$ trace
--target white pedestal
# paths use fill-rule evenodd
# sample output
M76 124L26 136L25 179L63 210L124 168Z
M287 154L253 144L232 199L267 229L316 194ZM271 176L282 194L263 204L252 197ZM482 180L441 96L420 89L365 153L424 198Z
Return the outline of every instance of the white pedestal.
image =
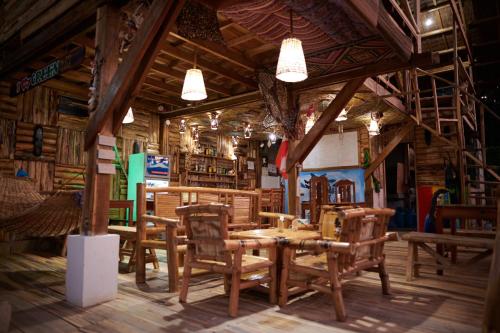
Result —
M66 298L68 302L81 307L86 307L114 299L117 295L118 277L119 245L119 235L109 234L94 236L70 235L67 240L67 259L66 282Z

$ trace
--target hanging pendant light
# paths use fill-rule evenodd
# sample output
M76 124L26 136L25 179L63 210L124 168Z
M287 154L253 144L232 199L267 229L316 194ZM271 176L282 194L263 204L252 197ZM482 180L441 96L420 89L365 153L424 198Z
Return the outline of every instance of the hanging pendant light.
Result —
M301 41L298 39L293 37L293 23L292 10L290 10L290 37L283 40L281 45L276 72L276 78L285 82L299 82L305 80L308 76L306 63Z
M218 118L218 114L215 112L214 112L209 115L210 119L210 124L211 130L215 130L214 131L218 129L219 122Z
M192 132L193 140L194 142L198 142L199 140L199 133L198 126L194 126L196 127L193 127Z
M347 119L347 110L344 108L336 118L335 120L338 124L338 132L340 136L341 141L342 140L343 128L343 121L344 123Z
M269 136L269 140L271 144L275 144L277 140L277 135L273 132L274 133L270 133Z
M369 136L375 136L380 134L380 125L379 121L380 119L380 115L372 113L370 123L368 129Z
M179 132L180 134L184 134L186 130L187 124L186 125L186 121L185 119L181 119L180 121L179 128Z
M251 126L252 125L248 124L244 127L244 137L245 139L249 139L251 136Z
M201 70L196 68L197 59L197 55L195 50L194 65L192 69L187 70L186 73L183 85L181 97L184 100L193 101L197 101L202 100L207 98L207 95L204 83L203 75Z
M134 122L134 118L133 111L131 107L129 107L128 111L122 122L124 124L129 124L133 122Z

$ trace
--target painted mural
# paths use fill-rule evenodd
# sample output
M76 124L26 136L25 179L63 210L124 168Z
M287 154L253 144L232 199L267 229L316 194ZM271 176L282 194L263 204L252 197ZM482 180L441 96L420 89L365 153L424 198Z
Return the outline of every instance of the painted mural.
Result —
M355 197L355 202L360 203L365 201L365 197L364 192L365 192L364 169L360 168L354 168L352 169L341 169L321 171L304 171L300 173L300 196L302 202L309 201L310 190L309 183L312 176L326 176L328 180L328 185L329 201L332 203L337 203L339 198L339 187L344 187L348 186L352 196Z

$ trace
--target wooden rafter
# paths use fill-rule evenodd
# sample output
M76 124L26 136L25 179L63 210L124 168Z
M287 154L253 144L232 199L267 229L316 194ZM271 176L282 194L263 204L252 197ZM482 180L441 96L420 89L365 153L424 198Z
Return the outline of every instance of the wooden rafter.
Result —
M379 32L384 39L395 52L400 59L407 62L411 57L413 53L413 48L412 41L401 29L395 22L386 10L385 10L381 1L349 0L344 2L361 17L368 26Z
M137 96L145 77L144 73L148 73L157 55L161 48L163 42L172 28L179 13L183 6L185 1L181 0L173 2L166 2L162 0L155 0L149 10L149 14L143 25L139 30L123 62L118 69L113 78L106 94L100 97L97 110L89 122L85 145L87 149L92 144L108 118L113 117L113 130L116 131L120 128L122 120L126 113L128 107L133 99Z
M164 76L173 78L178 81L183 82L185 77L185 73L181 71L175 69L170 66L162 64L156 63L150 68L155 71ZM205 80L205 86L208 90L227 96L231 96L231 91L228 89L219 85L213 84L209 80Z
M163 114L163 117L168 118L173 118L183 116L187 114L197 114L220 109L238 106L258 101L262 101L262 96L260 91L254 91L252 92L244 93L242 94L220 99L213 101L205 102L197 106L188 107L177 109L173 111Z
M295 149L289 151L286 164L288 173L295 168L295 164L302 162L307 156L321 138L329 126L340 113L361 86L365 80L365 76L361 78L356 78L348 81L336 97L324 111L321 116L310 130L304 137Z
M223 76L232 80L243 84L255 90L257 87L256 83L252 80L238 74L236 71L227 69L217 65L213 64L213 62L207 61L203 59L197 58L197 65L202 68L215 74ZM173 57L189 63L194 65L194 57L192 53L188 53L181 50L172 46L166 45L161 51Z
M376 158L365 171L365 180L367 180L371 175L378 167L387 157L394 149L406 136L411 130L414 126L414 122L409 122L402 128L399 131L384 148L380 154Z
M390 95L390 92L384 87L379 84L374 80L371 78L367 78L364 83L365 88L366 87L374 93L379 96L385 96ZM383 97L382 99L386 104L403 112L406 112L406 108L400 99L394 96L389 96L387 97Z
M97 8L107 1L105 0L91 0L80 2L68 10L59 18L45 25L38 32L31 35L28 43L21 45L18 49L10 50L5 55L0 64L0 77L4 77L8 73L13 71L34 60L42 54L45 54L60 45L61 41L67 40L78 34L82 31L95 24L95 17Z
M242 54L221 45L206 41L198 40L191 40L181 36L171 31L170 35L175 38L196 47L200 50L207 52L221 59L229 62L244 68L251 71L255 71L258 66L254 62L247 58Z
M412 59L408 61L404 61L398 58L389 58L377 63L342 71L330 73L322 76L311 78L303 82L294 85L293 89L296 91L302 91L327 86L332 84L344 82L356 78L373 76L382 74L395 72L414 67L424 68L439 64L439 55L434 53L428 52L414 55Z

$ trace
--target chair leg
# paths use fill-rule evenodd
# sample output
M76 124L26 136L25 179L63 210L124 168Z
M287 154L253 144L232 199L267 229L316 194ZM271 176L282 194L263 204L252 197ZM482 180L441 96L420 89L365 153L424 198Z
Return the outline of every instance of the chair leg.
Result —
M415 256L414 251L416 250L414 246L413 247L414 243L410 241L408 241L408 250L406 268L406 279L407 281L411 281L413 277L414 273L414 260Z
M233 273L231 279L230 295L229 306L229 315L232 317L236 317L238 312L239 296L240 290L240 286L241 272L239 271L233 271Z
M224 274L224 290L226 295L229 295L231 287L230 280L231 279L231 275L229 274Z
M271 279L269 283L269 301L272 305L277 303L277 283L278 285L277 276L276 255L276 248L271 249L270 247L269 252L269 258L273 265L269 267L269 275Z
M185 302L187 301L187 297L189 285L189 281L191 276L191 251L193 250L188 249L185 257L184 266L182 285L181 291L179 295L179 301L181 302Z
M334 303L337 321L345 321L347 317L342 293L342 288L338 273L338 266L336 254L330 252L327 253L328 269L330 276L330 283L331 293Z
M282 268L280 282L279 281L280 285L279 305L281 306L285 306L288 300L288 288L287 284L289 272L289 262L290 264L292 250L289 248L285 248L283 251L283 255Z
M389 295L390 293L390 284L389 277L386 271L385 264L385 260L378 264L379 276L381 281L382 289L382 293L385 295Z
M146 268L145 257L145 250L146 249L141 246L140 245L140 241L138 241L137 244L135 253L136 277L136 283L144 283L145 281Z
M158 269L160 268L158 258L156 254L156 253L155 249L149 249L150 254L153 256L153 263L154 269Z

